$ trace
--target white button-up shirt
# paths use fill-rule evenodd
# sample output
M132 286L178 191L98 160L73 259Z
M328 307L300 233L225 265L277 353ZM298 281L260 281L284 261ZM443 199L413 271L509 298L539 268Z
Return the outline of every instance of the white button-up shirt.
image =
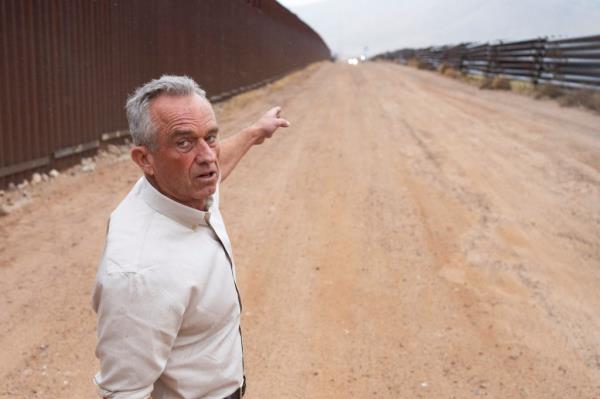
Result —
M218 187L208 212L203 212L173 201L159 192L143 176L111 215L104 253L98 269L92 304L98 318L96 355L100 361L100 370L93 379L101 396L112 398L144 399L152 395L153 399L187 398L223 398L238 389L243 381L242 349L240 331L240 307L230 242L219 209Z

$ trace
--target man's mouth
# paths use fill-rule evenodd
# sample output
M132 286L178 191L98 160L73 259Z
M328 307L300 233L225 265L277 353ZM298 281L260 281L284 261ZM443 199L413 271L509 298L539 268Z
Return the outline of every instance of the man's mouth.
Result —
M204 179L212 179L216 177L217 176L217 172L215 171L211 171L206 173L197 175L197 178Z

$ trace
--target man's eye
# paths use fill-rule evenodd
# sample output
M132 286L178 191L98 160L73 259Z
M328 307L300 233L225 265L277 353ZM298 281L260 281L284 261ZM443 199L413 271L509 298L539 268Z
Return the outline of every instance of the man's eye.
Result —
M215 143L217 140L217 136L215 135L211 135L206 138L206 142L209 144Z
M189 140L180 140L176 142L177 149L178 148L183 150L187 150L191 148L191 141Z

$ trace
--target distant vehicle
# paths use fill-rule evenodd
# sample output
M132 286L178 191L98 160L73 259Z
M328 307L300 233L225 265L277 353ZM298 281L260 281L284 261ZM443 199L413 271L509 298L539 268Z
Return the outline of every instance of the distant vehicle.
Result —
M365 54L363 54L358 57L354 57L350 58L347 60L348 64L352 65L356 65L360 62L364 62L368 59L367 58Z

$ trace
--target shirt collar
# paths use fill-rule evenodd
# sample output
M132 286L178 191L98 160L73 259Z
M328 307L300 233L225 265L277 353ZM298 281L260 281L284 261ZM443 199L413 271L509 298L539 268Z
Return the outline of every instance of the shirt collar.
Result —
M140 180L140 184L139 195L146 204L156 211L180 224L192 229L200 225L208 225L210 218L210 211L212 204L212 198L208 198L209 211L201 211L180 203L169 198L160 192L143 176Z

